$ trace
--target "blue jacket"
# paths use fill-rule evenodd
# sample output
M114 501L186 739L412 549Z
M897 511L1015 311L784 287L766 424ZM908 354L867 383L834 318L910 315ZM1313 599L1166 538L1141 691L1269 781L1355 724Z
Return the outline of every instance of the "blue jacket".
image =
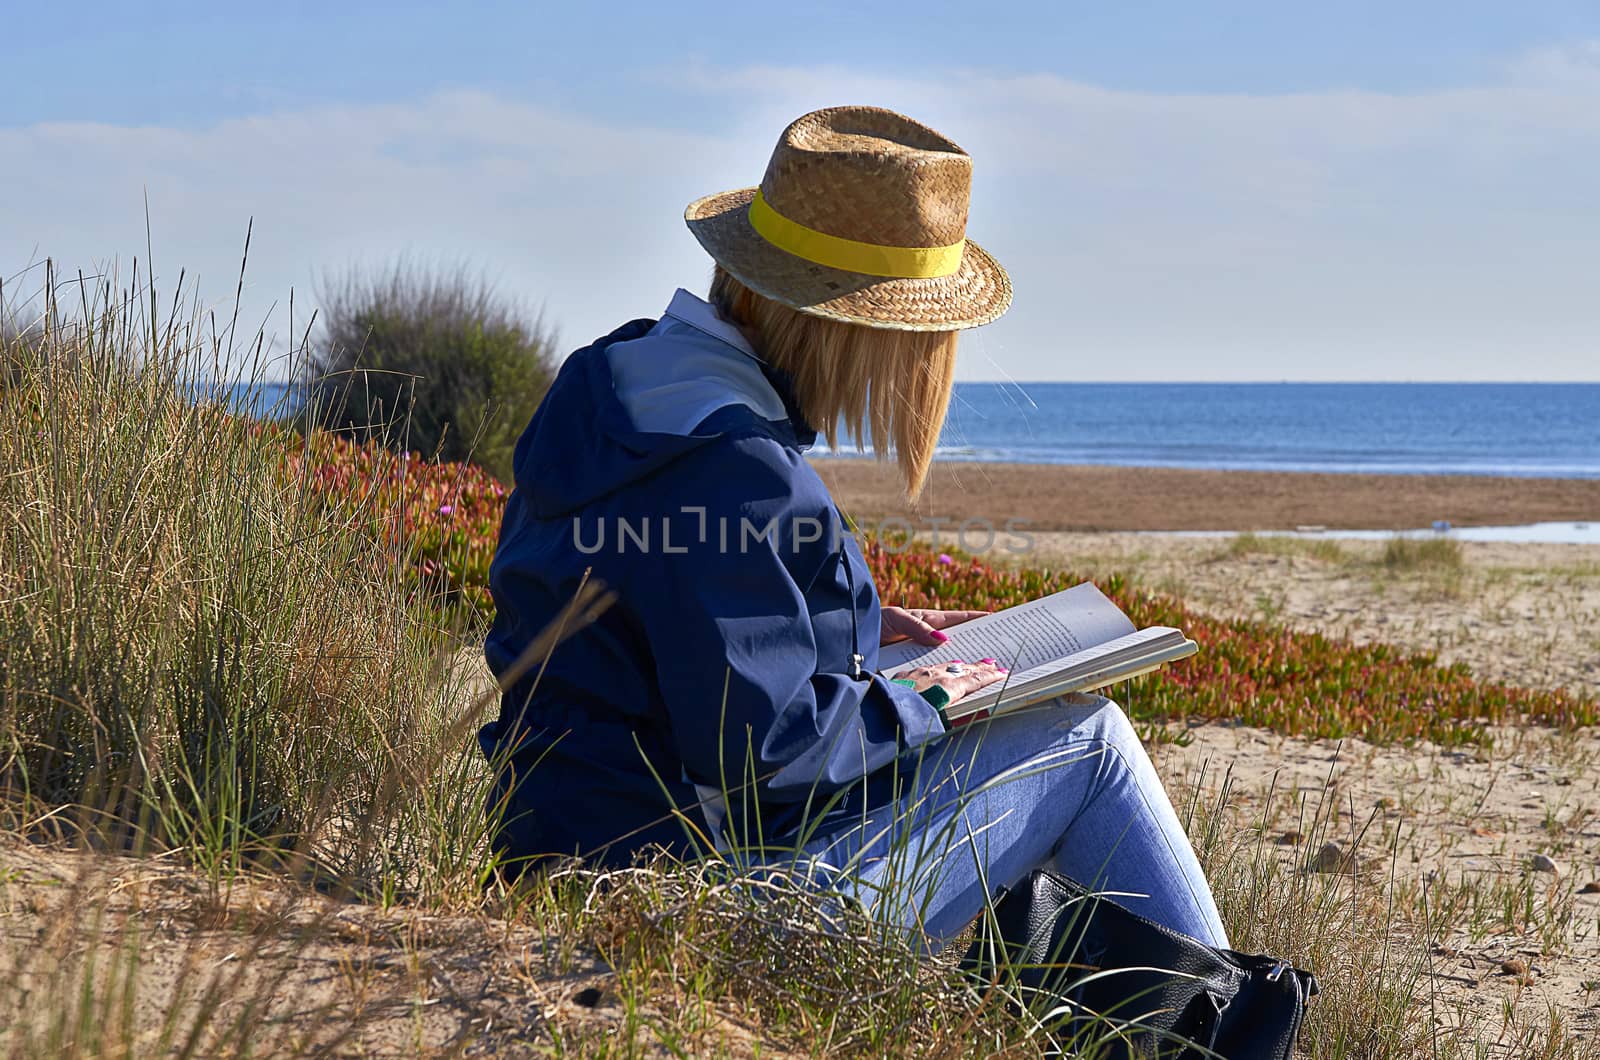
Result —
M669 317L632 322L569 357L517 445L515 477L489 578L498 614L485 646L491 670L502 675L571 598L587 571L617 594L616 604L505 693L499 719L481 730L479 743L497 765L505 815L497 845L513 857L578 853L603 864L622 864L648 843L687 853L694 830L742 843L779 838L833 795L835 812L850 812L876 783L854 784L872 774L889 774L899 755L944 733L938 713L916 692L875 675L880 627L878 598L865 563L824 485L802 455L816 437L794 408L785 380L715 328L703 331ZM694 426L662 429L674 404L690 406ZM658 430L641 430L623 401L632 395L636 412ZM647 379L619 381L613 363Z

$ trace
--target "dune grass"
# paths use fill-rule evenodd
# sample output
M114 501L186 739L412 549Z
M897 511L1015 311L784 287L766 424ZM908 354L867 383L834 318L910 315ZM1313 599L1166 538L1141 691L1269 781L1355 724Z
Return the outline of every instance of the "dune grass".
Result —
M1036 1056L1051 1043L1047 1031L875 924L771 876L744 878L724 864L649 861L609 874L569 866L506 887L485 841L491 788L470 736L482 708L457 654L480 633L481 542L504 490L467 472L261 428L193 395L195 382L260 354L199 314L169 317L136 278L130 289L52 282L44 314L7 333L0 355L0 689L0 1052L20 1057L537 1051L558 1055ZM1437 1042L1417 1017L1428 945L1448 924L1417 920L1338 879L1286 870L1220 805L1196 805L1190 821L1232 930L1245 947L1272 949L1318 970L1327 988L1306 1029L1308 1056L1478 1056L1471 1036ZM1143 619L1182 619L1220 658L1211 703L1238 690L1218 674L1283 677L1258 703L1358 679L1343 648L1254 625L1211 623L1174 602L1132 595L1114 578L1101 580ZM890 602L996 605L1060 585L1063 573L1004 574L968 561L872 552ZM1578 710L1499 691L1468 696L1469 676L1382 653L1358 658L1439 685L1481 715L1504 703L1572 721ZM1129 706L1152 717L1176 716L1196 685L1128 688ZM1530 1055L1592 1056L1555 1024L1530 1031Z
M436 742L460 710L456 691L437 678L458 641L395 560L406 545L350 529L373 518L371 499L352 494L334 505L268 441L219 403L190 401L199 377L250 358L251 349L227 351L200 318L156 320L144 300L84 283L70 309L54 301L29 331L37 338L8 345L11 382L0 391L0 555L0 793L14 825L32 824L114 849L179 849L212 872L238 869L243 856L310 863L342 878L388 881L403 862L421 891L461 885L434 867L419 873L406 846L454 861L458 844L481 828L482 807L437 805L428 790L397 782L396 768L433 763L443 752ZM380 840L352 846L317 840L359 826ZM454 751L448 768L467 769L466 756Z
M1290 536L1285 534L1259 534L1251 532L1244 532L1232 536L1222 551L1224 555L1234 557L1249 555L1305 556L1322 561L1336 563L1346 561L1348 557L1345 549L1338 541L1322 538L1306 538Z
M1344 564L1365 562L1337 540L1325 538L1243 532L1230 537L1220 554L1230 557L1253 555L1284 556L1303 556L1327 563ZM1459 540L1448 537L1418 537L1396 534L1384 540L1382 551L1375 561L1378 566L1391 573L1452 570L1462 567L1463 555Z
M1460 542L1452 538L1414 538L1396 536L1386 540L1380 563L1390 571L1441 570L1454 570L1461 568L1463 560Z

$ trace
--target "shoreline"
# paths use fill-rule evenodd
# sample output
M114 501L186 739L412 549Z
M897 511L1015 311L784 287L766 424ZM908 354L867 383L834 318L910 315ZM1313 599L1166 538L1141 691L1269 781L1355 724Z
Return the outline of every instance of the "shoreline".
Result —
M1179 462L1130 454L1092 459L1057 459L1033 458L1019 451L1015 456L1006 450L979 451L978 447L939 447L933 459L937 464L1000 465L1025 467L1098 468L1130 470L1155 470L1300 474L1369 475L1380 477L1449 477L1600 481L1600 465L1520 466L1500 464L1482 467L1407 464L1380 466L1359 462L1314 464L1242 463L1235 465L1199 461ZM860 451L850 448L830 449L820 442L806 452L813 463L848 462L876 463L876 452L870 448Z
M978 520L1002 527L1008 519L1038 531L1289 531L1309 526L1338 530L1418 530L1442 519L1455 527L1521 525L1546 522L1600 522L1600 479L1495 476L1217 470L1091 465L1063 465L936 461L917 505L906 505L894 466L871 459L824 457L810 461L842 509L857 520L903 519L924 530L936 520Z

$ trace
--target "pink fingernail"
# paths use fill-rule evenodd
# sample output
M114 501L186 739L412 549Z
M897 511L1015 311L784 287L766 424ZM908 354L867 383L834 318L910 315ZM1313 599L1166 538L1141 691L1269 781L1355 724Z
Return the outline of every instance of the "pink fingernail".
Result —
M941 631L936 630L931 633L934 640L939 643L945 643L950 639L949 636Z
M981 663L992 664L997 660L991 657L987 657L980 660Z
M958 658L951 661L955 664L964 664L964 660Z
M997 672L1002 673L1009 673L1009 668L1001 667L997 667Z

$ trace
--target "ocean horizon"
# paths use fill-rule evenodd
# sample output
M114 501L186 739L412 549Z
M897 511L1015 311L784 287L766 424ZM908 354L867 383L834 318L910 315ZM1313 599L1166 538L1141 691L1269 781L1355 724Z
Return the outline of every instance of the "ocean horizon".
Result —
M1132 466L1208 469L1583 478L1600 477L1600 383L967 383L957 383L938 450L939 459L1041 464ZM288 384L260 384L250 390L233 387L233 404L259 414L288 408ZM825 459L845 459L859 455L843 438L837 453L819 442L813 454Z
M937 452L940 459L1023 463L1320 472L1499 475L1525 477L1600 478L1600 383L958 383ZM841 452L824 454L840 459L856 454L841 441Z

